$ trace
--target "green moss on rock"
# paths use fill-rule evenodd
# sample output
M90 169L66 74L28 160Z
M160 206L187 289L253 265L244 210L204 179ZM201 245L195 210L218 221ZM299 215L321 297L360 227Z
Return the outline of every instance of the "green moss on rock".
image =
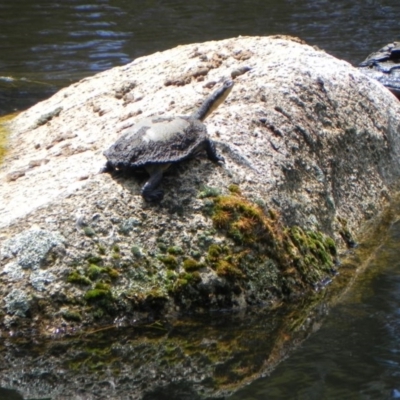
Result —
M190 258L183 260L183 269L184 267L185 271L190 272L196 271L204 267L204 265L195 260L191 258Z
M91 285L92 282L91 281L88 277L81 275L78 271L74 271L70 273L67 279L68 282L71 283L85 285Z
M94 264L90 264L85 273L91 281L95 281L101 278L108 277L112 279L116 279L118 278L120 274L119 273L116 269L109 266L105 267L100 267Z
M142 257L142 253L141 249L137 246L132 246L131 248L131 252L134 256L139 258Z
M178 266L178 261L176 257L172 255L167 255L165 256L159 256L158 259L169 269L176 269Z
M165 243L161 242L160 241L157 245L158 248L160 252L164 253L167 252L168 247L167 246Z
M215 268L218 276L224 277L227 278L243 278L244 276L243 272L236 266L232 263L225 259L221 260L217 260L219 261L215 264Z
M182 248L179 246L172 246L167 249L167 252L172 255L182 255L184 253Z
M101 265L103 262L103 258L100 256L95 255L91 255L86 258L89 264Z
M104 246L100 244L98 244L98 251L100 255L104 255L106 254L106 250L105 246Z
M63 319L64 319L67 321L77 322L81 322L82 320L82 316L80 312L68 310L69 311L64 311L62 314Z
M155 247L142 249L135 245L130 249L133 256L125 255L126 249L115 245L102 250L102 254L91 255L84 260L83 265L77 264L67 280L72 283L91 285L86 292L80 287L81 295L75 296L81 303L83 319L108 317L123 312L157 310L161 312L166 303L173 298L182 310L235 307L243 295L248 304L255 304L299 293L316 286L331 274L337 254L334 240L317 231L307 231L297 226L288 227L284 225L278 212L261 206L243 197L238 189L233 187L230 194L206 198L206 212L212 221L211 229L201 231L190 246L171 246L169 239L163 238L157 241ZM121 276L133 284L124 291L117 280ZM162 254L156 247L162 243Z
M111 290L109 285L104 283L99 282L95 285L94 289L91 289L86 292L84 297L86 301L91 302L101 300L111 300L112 298Z
M86 272L86 274L88 277L88 278L92 280L92 281L97 279L101 274L103 272L103 268L100 267L94 264L90 264Z
M239 186L235 184L231 184L230 186L229 184L228 190L233 194L239 194L239 195L241 194L241 190Z
M111 279L117 279L120 275L120 273L115 268L109 267L105 267L104 269L103 267L103 272L107 274Z
M174 286L174 292L177 293L188 286L191 286L201 282L201 278L200 274L196 271L192 273L186 273L180 274Z
M202 199L204 198L213 197L220 195L221 192L220 189L212 187L204 186L200 193L199 193L198 197Z
M315 285L327 275L331 273L335 261L336 253L335 241L318 231L305 231L298 226L288 227L284 226L277 211L271 210L265 211L259 206L244 198L238 192L231 195L215 197L211 215L214 227L223 232L236 243L238 247L213 244L208 248L207 260L210 266L215 269L218 275L238 280L246 279L250 280L256 265L264 265L267 259L271 259L280 268L280 284L274 279L274 287L282 286L283 290L288 291L297 290L308 285Z
M2 116L0 119L0 164L1 164L6 153L7 149L7 144L10 131L7 126L7 122L16 116L16 114L11 114L6 116Z
M212 261L218 259L220 255L223 251L222 247L216 244L212 244L208 249L208 259Z

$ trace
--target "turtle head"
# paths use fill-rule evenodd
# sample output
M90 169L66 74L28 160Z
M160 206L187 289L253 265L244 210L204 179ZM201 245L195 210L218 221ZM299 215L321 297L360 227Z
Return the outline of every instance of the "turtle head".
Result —
M199 108L199 109L192 114L192 117L196 118L202 121L209 115L224 101L231 91L234 84L234 80L228 79L224 81L223 85L211 94L203 103Z

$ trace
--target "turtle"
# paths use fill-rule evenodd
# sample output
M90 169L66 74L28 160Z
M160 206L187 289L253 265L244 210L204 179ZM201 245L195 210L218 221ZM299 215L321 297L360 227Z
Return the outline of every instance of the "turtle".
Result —
M371 54L362 62L358 66L360 71L368 76L377 80L391 91L398 98L400 98L400 42L391 42L377 51Z
M115 170L132 171L139 169L145 169L149 175L149 179L145 183L141 189L141 196L148 202L158 202L162 200L164 194L162 190L158 188L164 173L171 164L177 163L195 156L204 149L210 161L220 164L224 162L224 158L217 153L214 143L208 136L206 127L203 121L226 99L234 84L233 80L227 79L189 116L156 116L138 120L133 126L129 128L102 154L108 159L102 172L111 172Z

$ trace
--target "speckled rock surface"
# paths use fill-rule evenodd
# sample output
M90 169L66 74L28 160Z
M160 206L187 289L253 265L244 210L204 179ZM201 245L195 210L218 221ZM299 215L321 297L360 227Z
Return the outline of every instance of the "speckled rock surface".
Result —
M400 105L387 90L346 63L295 40L282 37L244 37L184 46L142 58L74 84L19 115L9 126L12 131L7 158L0 168L0 318L5 326L28 324L49 332L65 321L87 324L100 323L107 319L125 324L146 317L189 310L203 311L209 308L243 308L250 304L269 304L303 294L328 278L338 251L351 246L365 223L384 208L395 188L400 169ZM223 167L215 166L205 157L181 163L167 173L161 185L165 192L165 199L158 205L146 204L139 195L145 176L114 176L97 173L106 161L102 153L138 118L157 115L188 115L220 80L235 76L235 87L225 103L206 120L208 131L226 161ZM32 232L41 233L37 249L29 243L26 247L14 251Z

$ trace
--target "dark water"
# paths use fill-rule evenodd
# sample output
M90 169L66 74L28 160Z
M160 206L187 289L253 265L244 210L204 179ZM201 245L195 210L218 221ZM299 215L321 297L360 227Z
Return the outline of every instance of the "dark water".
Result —
M5 0L0 3L0 115L26 108L77 80L115 66L125 64L138 57L181 44L244 35L286 34L300 37L336 56L355 64L363 60L370 52L399 37L400 2L396 0L333 1L319 0L246 0L192 1L74 0L62 1L39 0L35 1ZM397 245L400 238L400 227L396 223L391 229L391 238L382 249L369 271L378 271L372 280L366 273L347 296L346 301L332 310L323 327L308 340L269 376L256 381L232 396L230 400L295 399L381 399L400 398L400 249ZM0 399L11 399L14 394L1 390Z
M41 99L48 97L57 90L81 78L118 65L122 65L138 57L181 44L246 35L286 34L301 37L310 44L319 46L334 55L354 63L362 61L372 50L395 39L398 34L398 17L400 10L400 3L396 0L379 1L375 0L333 2L325 0L244 0L235 2L228 0L209 1L155 0L142 1L126 0L69 0L64 2L47 0L28 1L18 0L2 0L0 4L0 115L26 108Z
M381 247L365 273L360 276L341 304L332 309L322 328L309 339L268 377L262 378L231 396L229 400L261 400L296 399L300 400L322 399L326 400L347 399L400 399L400 222L392 224L389 238Z

